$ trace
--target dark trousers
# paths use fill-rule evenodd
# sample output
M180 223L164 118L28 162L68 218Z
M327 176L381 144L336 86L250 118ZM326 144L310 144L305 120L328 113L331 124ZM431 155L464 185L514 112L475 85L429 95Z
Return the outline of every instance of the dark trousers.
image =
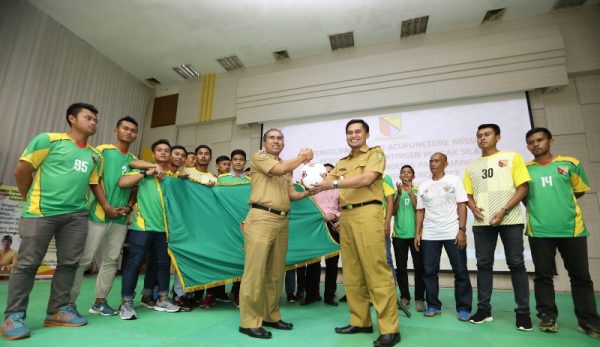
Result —
M443 246L447 254L454 274L454 280L456 311L465 311L470 312L472 308L472 288L467 267L466 249L459 250L454 239L449 240L421 240L421 246L423 255L424 271L424 280L426 291L426 299L428 307L432 307L441 310L442 304L439 298L439 276L441 251Z
M169 287L169 279L170 259L167 251L166 232L147 232L130 230L127 237L127 241L129 245L129 256L123 270L122 285L121 294L123 298L133 299L141 266L148 252L151 248L156 265L156 277L159 288L158 295L166 295ZM152 270L152 265L148 267ZM153 282L153 279L148 280Z
M593 285L589 271L587 247L587 237L547 238L530 237L529 242L535 266L534 287L538 317L547 316L554 318L558 318L558 312L556 304L553 279L556 250L558 249L570 278L572 299L574 303L574 311L580 326L595 325L600 323L595 300Z
M306 290L305 299L308 300L320 300L320 279L321 269L320 262L316 262L308 265L304 269L305 269L305 292Z
M325 277L324 300L333 300L336 294L337 287L338 265L339 259L339 255L325 259L326 266L325 271Z
M47 308L47 313L52 314L58 311L60 307L70 304L70 293L78 266L84 249L88 230L88 211L50 217L34 218L21 218L19 222L19 232L21 239L16 262L9 279L7 303L5 315L17 312L25 312L28 305L29 294L33 288L36 273L46 254L50 242L54 236L56 248L57 264L51 283L50 296Z
M491 313L492 308L490 302L493 285L493 273L494 255L498 237L499 235L503 243L507 265L510 271L512 285L514 292L515 301L517 305L515 312L529 315L530 311L529 304L529 284L523 256L523 224L517 224L513 225L503 225L494 227L490 226L474 226L473 228L477 265L478 309Z
M399 289L402 298L410 300L411 296L409 291L408 270L407 272L408 252L410 251L413 262L415 287L414 291L415 295L415 300L425 300L425 285L423 280L424 270L423 259L422 252L417 251L414 245L414 238L406 239L393 237L392 240L394 250L396 266L396 276Z

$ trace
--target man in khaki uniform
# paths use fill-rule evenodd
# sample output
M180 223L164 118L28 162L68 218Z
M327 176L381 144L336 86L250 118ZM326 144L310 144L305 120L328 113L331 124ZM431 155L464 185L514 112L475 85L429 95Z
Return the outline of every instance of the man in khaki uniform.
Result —
M290 210L290 200L299 200L309 195L308 191L296 192L292 184L292 171L301 164L313 159L312 149L301 149L297 157L283 162L279 156L284 147L284 137L279 129L271 129L263 134L263 150L257 152L251 159L251 184L250 209L244 223L244 232L245 262L240 291L240 332L256 338L271 338L271 333L263 329L262 325L282 330L291 330L294 325L280 320L279 303L285 268L285 259L288 243L288 214Z
M338 334L372 333L373 329L369 311L369 302L371 301L378 314L378 321L380 336L374 343L376 347L396 345L400 340L399 327L394 282L391 271L387 264L386 259L382 202L384 198L382 178L385 167L385 156L380 147L369 148L366 143L369 136L369 125L362 120L353 119L346 124L346 140L352 151L349 155L341 159L330 173L327 180L316 186L314 190L339 189L341 211L340 222L340 241L343 257L343 279L351 316L350 325L334 329Z

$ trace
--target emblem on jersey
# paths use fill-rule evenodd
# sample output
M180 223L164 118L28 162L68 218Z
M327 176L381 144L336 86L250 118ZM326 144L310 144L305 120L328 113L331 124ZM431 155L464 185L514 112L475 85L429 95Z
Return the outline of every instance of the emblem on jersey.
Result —
M568 174L569 170L570 169L566 166L558 166L557 169L558 173L562 175L564 175Z
M379 161L383 160L384 157L382 153L379 152L375 154L375 157L377 161Z
M444 184L443 189L446 193L454 193L455 191L455 190L454 186L450 185L445 185Z
M506 167L508 164L508 160L499 160L498 162L498 166L501 168Z

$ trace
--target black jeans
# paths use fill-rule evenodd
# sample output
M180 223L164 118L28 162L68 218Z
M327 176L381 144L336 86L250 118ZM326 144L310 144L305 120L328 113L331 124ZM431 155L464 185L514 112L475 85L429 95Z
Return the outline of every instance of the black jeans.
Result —
M595 300L593 285L589 271L587 247L587 237L547 238L530 237L529 241L535 267L534 288L538 317L547 316L557 319L558 315L558 310L556 305L553 279L554 269L554 261L557 248L561 256L571 281L571 292L574 305L574 311L580 326L595 325L600 323Z
M326 266L325 273L325 277L324 300L333 300L336 294L337 284L338 269L339 255L338 255L325 259Z
M524 249L523 242L523 224L516 224L514 225L503 225L494 227L490 226L474 226L473 228L477 265L478 309L491 314L491 306L490 301L492 293L493 283L493 273L494 255L498 237L499 235L503 243L507 265L510 271L512 285L514 292L515 301L517 305L515 312L521 314L530 314L529 301L529 284L523 256Z
M456 312L465 311L470 312L472 308L472 288L467 267L466 249L459 250L454 239L449 240L422 240L421 244L423 256L424 270L424 280L426 291L427 306L441 310L442 304L439 298L439 281L440 259L442 247L446 250L454 275L454 279Z
M409 286L407 266L409 248L413 261L415 289L414 288L415 300L425 300L425 285L423 279L424 271L423 258L423 254L414 247L414 238L407 239L392 237L392 243L394 248L394 252L396 265L396 276L399 289L402 298L410 300L411 296L409 290Z

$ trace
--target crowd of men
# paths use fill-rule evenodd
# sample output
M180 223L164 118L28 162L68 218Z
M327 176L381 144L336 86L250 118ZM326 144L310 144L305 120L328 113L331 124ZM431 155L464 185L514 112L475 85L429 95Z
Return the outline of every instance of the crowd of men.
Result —
M213 149L201 144L194 152L160 139L151 146L153 162L139 161L129 148L137 137L138 123L129 115L117 120L114 143L91 147L87 140L96 133L98 110L91 104L77 103L68 107L65 118L70 128L67 133L43 133L36 136L23 152L15 169L16 183L26 202L19 225L21 244L10 276L7 303L2 329L4 339L19 339L31 336L25 321L29 295L33 287L36 272L53 237L56 243L57 261L44 326L81 326L88 323L74 305L81 291L82 276L100 248L102 260L89 313L129 320L139 317L134 308L135 289L143 263L147 263L141 305L163 312L189 311L195 306L210 307L217 301L234 301L240 308L239 332L251 337L267 339L273 335L263 327L281 330L293 330L294 324L282 320L279 303L284 281L290 201L311 197L321 209L328 228L341 247L343 279L350 316L349 324L335 329L338 334L374 333L369 307L376 309L379 334L373 346L392 346L400 342L398 307L407 313L411 298L406 263L410 250L415 272L415 309L430 318L442 313L439 291L440 256L444 247L454 275L455 305L458 320L479 324L492 321L493 256L499 236L503 245L515 295L515 325L518 330L531 331L529 286L524 257L523 232L528 236L535 267L534 290L540 330L557 333L557 311L553 282L556 249L561 254L570 280L578 330L600 339L600 324L588 262L586 229L577 200L590 188L583 168L576 158L551 154L552 134L546 128L534 128L525 135L527 147L535 158L527 164L517 152L497 150L501 129L495 124L480 124L475 136L482 155L468 165L463 179L445 172L449 160L443 152L432 153L429 163L431 178L414 187L415 170L409 165L402 166L397 186L384 172L386 161L381 147L368 147L369 125L359 118L348 121L345 131L350 154L329 167L325 181L299 192L293 187L292 174L295 168L314 159L312 149L303 147L295 157L286 160L279 157L285 145L284 134L276 128L264 132L261 150L251 157L249 171L245 171L246 154L242 149L216 158L217 176L209 171ZM230 297L222 285L197 293L185 293L177 275L170 295L170 267L161 182L165 175L183 178L209 186L251 184L249 211L243 224L245 261L242 281L233 285ZM472 314L472 287L467 266L466 245L467 208L472 211L477 269L477 310ZM319 301L320 264L316 263L305 270L303 306ZM128 254L123 265L120 308L114 309L107 301L124 243L128 243ZM337 256L326 260L325 303L336 307ZM285 284L289 302L293 300L293 285ZM521 202L527 207L527 228L520 209ZM396 270L392 261L391 244L394 249ZM93 195L87 200L88 186ZM400 298L395 298L398 285Z

